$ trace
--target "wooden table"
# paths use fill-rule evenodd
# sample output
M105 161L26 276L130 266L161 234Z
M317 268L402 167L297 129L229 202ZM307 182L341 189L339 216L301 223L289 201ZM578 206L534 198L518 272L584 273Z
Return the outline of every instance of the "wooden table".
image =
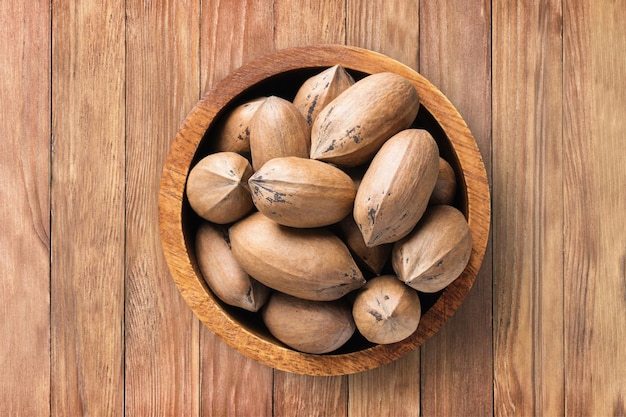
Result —
M0 144L0 416L183 416L216 415L262 416L541 415L626 415L626 114L626 1L618 0L475 1L389 0L248 0L214 1L57 0L24 2L4 1L0 4L0 122L2 137ZM493 217L490 243L480 276L463 306L442 330L415 352L379 369L342 377L307 377L272 370L234 352L200 325L174 286L162 256L157 223L157 198L161 169L180 122L210 86L246 61L278 48L315 43L351 44L382 52L416 69L441 89L459 109L478 141L491 181Z

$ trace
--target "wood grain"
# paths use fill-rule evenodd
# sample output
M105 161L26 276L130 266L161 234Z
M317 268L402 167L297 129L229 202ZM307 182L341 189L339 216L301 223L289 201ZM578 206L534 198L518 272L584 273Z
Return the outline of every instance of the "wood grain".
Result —
M353 417L386 416L418 416L423 415L421 408L422 400L420 387L421 375L420 362L421 349L418 348L399 359L393 362L371 370L349 376L348 416Z
M202 95L224 77L244 63L273 50L273 11L268 3L260 0L228 1L219 1L203 2L200 24L201 35L200 42L200 82ZM273 370L239 353L224 343L204 326L200 327L201 416L260 416L272 414L273 380Z
M388 2L374 2L362 0L347 0L347 11L346 44L352 45L380 52L414 69L419 71L419 2L407 0L395 0ZM348 415L353 416L384 415L420 415L421 403L420 386L421 382L420 361L421 347L390 364L367 372L349 376L349 394ZM386 381L382 386L379 381ZM390 378L393 383L387 383Z
M200 21L201 38L200 36L201 78L202 93L204 93L233 70L239 67L245 62L272 51L274 44L273 34L274 28L274 16L271 3L265 0L246 0L232 1L226 0L206 1L202 2Z
M276 49L281 49L290 47L308 45L328 43L341 44L345 43L346 20L346 9L344 3L336 0L273 0L274 24L274 41Z
M564 2L564 136L564 210L567 220L564 227L565 323L565 412L569 415L626 415L626 368L623 364L626 353L626 245L626 202L622 194L626 183L624 132L626 127L623 111L626 107L626 67L624 57L626 38L622 25L626 17L626 1L599 2L570 0Z
M415 70L419 71L419 36L420 30L419 1L411 0L396 0L380 1L358 0L346 0L347 13L346 36L346 44L365 48L382 53L407 65Z
M53 415L81 415L118 416L124 414L124 378L123 367L124 331L124 114L124 1L87 1L78 3L58 0L52 3L52 110L51 251L51 372L51 406ZM85 33L97 33L97 36L85 37Z
M158 218L157 199L161 170L170 145L181 122L198 97L199 1L191 0L183 2L166 2L159 7L140 1L126 2L126 225L126 335L125 410L128 415L175 415L196 416L199 412L199 324L179 294L167 270L158 236Z
M0 229L0 331L0 368L3 374L0 380L0 416L24 415L41 416L50 414L50 263L50 202L49 197L50 159L50 2L35 2L0 2L0 54L2 61L0 68L0 96L2 100L0 111Z
M491 3L487 1L469 3L447 2L420 2L420 72L440 89L452 102L464 118L478 143L489 177L491 177ZM421 410L424 415L488 416L493 414L492 384L485 382L491 380L493 374L492 357L492 290L491 247L488 246L481 270L471 291L457 312L439 332L422 346L422 374L421 378L422 396Z
M321 416L338 417L346 415L347 393L347 377L341 376L306 376L278 371L275 371L275 382L273 416L278 417L303 416Z
M218 337L210 333L208 329L204 329L201 338L201 416L272 416L272 409L273 397L272 393L273 383L273 370L241 354L221 341Z
M560 0L523 3L493 3L493 39L500 39L493 46L493 199L494 223L493 246L498 249L494 256L494 409L496 415L563 415L564 393L563 344L563 229L565 222L563 211L563 155L561 117L562 113L562 21Z

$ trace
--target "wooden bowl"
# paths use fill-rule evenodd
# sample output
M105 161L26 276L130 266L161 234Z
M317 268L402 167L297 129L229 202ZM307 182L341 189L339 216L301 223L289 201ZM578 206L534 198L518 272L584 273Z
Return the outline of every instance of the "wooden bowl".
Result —
M390 362L415 349L437 332L459 307L473 284L484 256L490 223L490 199L486 171L475 141L466 124L455 108L437 88L412 69L383 55L359 48L336 45L319 45L280 50L250 62L232 73L216 85L197 103L181 126L173 143L163 170L159 199L159 224L164 254L173 278L183 297L200 320L214 333L239 352L263 364L288 372L313 375L343 375L368 370ZM431 295L421 294L423 312L419 327L413 335L397 344L374 345L358 335L337 351L330 354L319 355L302 353L291 349L276 340L264 326L258 315L225 305L212 294L200 273L194 252L194 234L200 220L190 208L185 196L186 179L191 167L208 152L211 139L211 131L222 116L237 105L256 96L275 95L291 100L304 79L336 64L343 65L356 79L372 73L387 71L402 75L413 83L420 96L421 109L413 126L428 129L438 142L441 156L450 162L457 175L458 191L455 205L467 216L473 239L472 253L466 269L456 280L441 292Z

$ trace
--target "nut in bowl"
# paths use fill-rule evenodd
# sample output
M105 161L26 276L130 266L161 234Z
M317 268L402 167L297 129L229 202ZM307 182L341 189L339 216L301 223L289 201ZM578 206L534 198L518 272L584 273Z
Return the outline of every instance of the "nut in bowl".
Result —
M213 87L192 110L177 133L163 170L159 199L159 224L164 255L177 287L198 318L214 333L242 354L268 366L288 372L312 375L343 375L369 370L397 359L424 343L454 314L473 285L485 252L490 221L490 197L485 169L476 143L464 120L444 95L416 71L388 57L365 49L336 45L318 45L279 50L242 66ZM411 291L419 295L419 313L409 309L417 328L409 333L370 342L352 323L349 307L369 279L384 275L383 284L396 274L391 261L392 245L417 227L436 184L433 173L437 171L440 157L454 170L454 196L446 201L464 216L471 236L471 249L464 268L453 281L437 292L421 292L401 282L403 303L413 298ZM236 299L275 300L270 314L262 307L247 310L228 303L228 297L218 297L203 275L218 258L210 255L208 263L196 246L196 235L206 221L191 208L186 191L190 172L202 159L225 149L239 149L254 167L253 159L264 161L256 166L249 182L240 178L242 188L258 187L254 208L222 227L234 234L233 257L243 268L216 266L226 280L230 270L236 270L237 279L252 289L237 287ZM291 314L302 322L288 321L291 296L308 308L316 321L341 314L343 318L319 333L335 340L317 340L306 324L306 314ZM215 139L225 124L234 125L246 132L245 125L262 130L262 137L251 130L240 137L249 136L250 146L231 146ZM324 79L331 85L337 73L341 75L341 87L333 86L334 99L325 95L323 108L312 109L316 102L299 90L304 85L317 95L320 87L306 80ZM409 129L376 163L376 175L367 175L368 166L390 137ZM228 117L238 113L249 102L263 109L264 120L254 120L260 113L248 114L235 123ZM224 177L228 193L237 187L228 169L211 184L212 191L220 189L220 177ZM344 219L352 217L359 231L367 230L366 239L360 239L353 223L349 239L345 237ZM366 263L370 252L389 259L374 270ZM353 206L362 186L361 200L365 215L354 216ZM427 141L403 156L403 141ZM414 163L411 158L428 148L428 162ZM276 130L266 121L277 117L287 124ZM307 247L317 248L329 261L320 263L316 252L307 253ZM328 207L306 213L313 200ZM292 105L295 96L304 97L306 106ZM352 241L359 240L359 249L351 252L347 242ZM358 106L374 105L360 112L366 118L358 118ZM282 135L295 127L306 133ZM301 211L293 217L286 203ZM292 347L289 340L309 341ZM433 153L429 140L433 140L439 153ZM376 196L378 206L366 206ZM325 346L306 352L306 346ZM298 108L306 109L300 119ZM380 164L394 164L387 170ZM456 247L453 242L440 247ZM333 137L323 135L334 130ZM377 290L384 298L386 290ZM440 269L446 265L434 263ZM227 200L226 190L221 198Z

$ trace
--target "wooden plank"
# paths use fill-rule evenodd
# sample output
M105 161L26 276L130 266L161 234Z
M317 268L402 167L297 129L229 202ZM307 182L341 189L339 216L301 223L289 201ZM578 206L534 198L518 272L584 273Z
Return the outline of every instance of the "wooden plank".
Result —
M623 195L626 182L624 133L626 125L622 110L626 107L626 68L624 57L626 37L622 27L626 17L626 1L602 2L567 0L564 4L564 136L564 211L567 217L564 230L565 314L565 410L568 415L626 415L626 367L622 365L626 356L626 250L626 200Z
M304 416L345 416L347 400L347 378L341 376L321 377L304 376L280 371L276 371L275 382L274 417Z
M272 369L242 355L228 346L204 327L201 334L201 415L206 416L272 416L272 397L273 375Z
M236 2L214 1L202 3L200 22L201 34L200 56L201 60L201 90L203 94L229 73L248 61L273 50L273 12L267 1L259 0L246 0ZM273 370L240 354L225 344L201 324L200 334L201 416L268 416L272 414L272 400Z
M365 0L346 0L347 13L346 44L366 48L376 52L380 52L405 64L414 69L419 71L419 29L420 25L419 6L419 1L407 0L370 1Z
M420 360L421 348L416 350L389 364L364 372L349 376L349 391L348 414L351 417L384 416L421 416L420 367Z
M273 48L273 29L274 19L271 4L265 0L213 1L204 0L202 4L200 29L201 27L201 84L203 93L235 69L251 59L270 52Z
M177 415L194 416L199 414L199 347L198 322L180 295L168 272L160 242L157 201L162 167L178 128L198 97L199 0L191 0L183 2L168 2L159 8L141 1L126 1L127 58L126 73L126 159L126 269L127 279L126 302L126 415Z
M416 70L419 70L419 2L408 0L395 0L387 2L374 2L363 0L347 0L347 12L346 43L352 45L369 49L386 55ZM392 363L366 372L349 376L349 393L348 416L385 415L420 415L421 406L420 383L420 348Z
M276 49L305 45L328 43L345 44L345 29L346 9L344 3L334 0L274 0L274 40Z
M51 293L52 345L51 406L53 415L81 415L118 416L123 414L124 388L123 360L124 338L124 130L124 15L123 0L73 2L58 0L52 3L52 172L51 195L52 218Z
M562 77L561 4L559 0L550 0L524 3L493 2L493 65L493 235L494 257L494 409L496 415L564 415L563 326L563 226L563 158L561 117L562 113Z
M0 317L0 369L4 370L0 383L0 415L33 415L42 416L50 414L50 265L50 162L50 6L48 1L32 2L0 2L0 54L2 61L0 68L0 95L3 101L0 111L0 131L3 138L0 142L0 244Z
M274 45L278 49L310 44L329 43L343 44L345 40L345 23L346 11L344 3L331 0L274 0ZM311 415L320 415L339 416L346 415L347 393L347 377L343 376L321 378L275 371L274 382L274 416Z
M488 174L491 179L491 1L467 3L447 2L420 2L420 72L440 89L452 102L463 116L479 145ZM481 270L471 291L457 312L443 328L422 346L422 411L424 415L466 415L485 416L493 414L493 385L489 382L493 377L492 334L492 292L491 245L486 252Z

